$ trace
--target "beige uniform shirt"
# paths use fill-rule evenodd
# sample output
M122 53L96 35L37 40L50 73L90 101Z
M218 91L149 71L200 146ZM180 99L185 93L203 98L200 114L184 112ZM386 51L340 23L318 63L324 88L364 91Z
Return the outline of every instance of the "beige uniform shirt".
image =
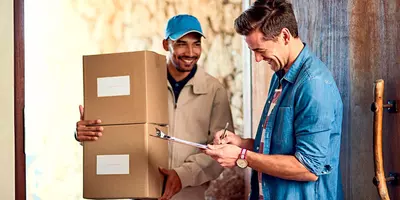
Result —
M175 103L173 89L168 82L169 96L169 135L190 141L205 144L211 143L213 139L214 133L224 128L227 122L230 124L228 130L233 131L233 125L231 112L226 90L218 80L205 72L202 68L198 67L195 75L184 87L180 93L177 103ZM205 200L204 192L208 187L209 181L218 178L223 169L217 162L210 157L200 152L197 148L177 143L169 142L169 166L176 171L181 180L183 189L172 198L174 200Z

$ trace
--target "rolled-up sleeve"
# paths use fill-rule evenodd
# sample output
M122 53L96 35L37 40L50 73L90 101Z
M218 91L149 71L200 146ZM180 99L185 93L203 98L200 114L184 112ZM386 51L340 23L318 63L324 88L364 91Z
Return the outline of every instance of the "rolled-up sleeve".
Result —
M297 104L295 108L295 119L294 123L296 142L295 156L298 160L301 163L311 172L316 175L328 174L332 170L331 163L329 163L329 149L333 123L335 119L334 100L332 96L331 83L322 79L315 78L317 79L311 79L300 86L298 91L296 94Z

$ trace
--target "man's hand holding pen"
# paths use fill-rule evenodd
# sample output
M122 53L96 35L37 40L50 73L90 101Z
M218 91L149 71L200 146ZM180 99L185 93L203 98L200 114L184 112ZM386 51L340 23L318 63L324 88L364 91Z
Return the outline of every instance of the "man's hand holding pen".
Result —
M238 146L241 146L241 141L242 141L241 137L227 130L221 130L216 133L214 137L213 144L216 145L230 144Z
M239 154L240 154L241 148L240 148L242 141L241 137L227 130L229 124L227 123L224 129L215 133L214 139L213 141L213 145L208 145L208 149L203 150L204 153L210 156L218 162L221 166L226 167L234 167Z

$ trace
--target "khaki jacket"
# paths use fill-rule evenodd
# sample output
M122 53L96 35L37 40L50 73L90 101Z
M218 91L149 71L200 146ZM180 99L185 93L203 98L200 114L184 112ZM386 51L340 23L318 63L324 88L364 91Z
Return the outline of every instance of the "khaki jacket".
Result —
M173 89L168 82L169 96L169 135L190 141L204 144L208 144L212 142L214 133L224 128L227 122L230 124L228 130L233 131L233 124L229 101L227 96L227 92L219 81L205 72L202 68L198 67L195 75L183 88L175 105ZM174 200L205 200L204 192L208 187L209 181L218 178L223 169L219 164L210 157L200 152L197 148L177 143L169 142L169 164L170 168L175 170L180 178L183 189L172 198Z

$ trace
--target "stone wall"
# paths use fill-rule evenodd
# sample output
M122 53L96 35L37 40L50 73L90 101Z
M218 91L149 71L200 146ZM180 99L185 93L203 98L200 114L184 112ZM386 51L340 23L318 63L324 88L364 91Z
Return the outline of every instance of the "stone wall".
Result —
M71 4L76 12L87 23L87 27L92 40L95 40L97 50L102 53L118 52L140 50L152 50L162 54L165 54L161 44L164 34L165 25L168 19L174 15L185 13L191 14L197 17L201 23L206 39L202 41L203 53L199 61L199 65L204 68L209 73L219 79L229 91L229 96L231 103L231 107L234 120L235 131L242 136L243 128L242 87L242 41L241 36L235 33L233 27L233 21L241 12L242 8L242 4L240 0L168 0L137 0L129 1L125 0L115 1L91 1L71 0Z

